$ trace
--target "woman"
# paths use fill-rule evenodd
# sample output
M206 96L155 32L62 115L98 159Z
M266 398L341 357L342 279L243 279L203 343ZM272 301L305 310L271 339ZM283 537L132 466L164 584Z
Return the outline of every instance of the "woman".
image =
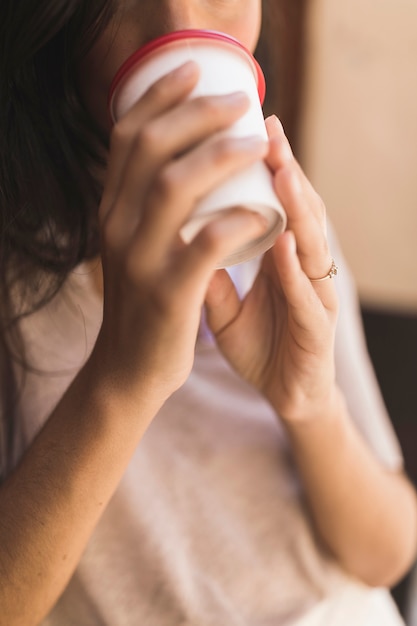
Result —
M2 369L5 477L0 492L0 602L4 624L158 624L340 624L354 597L355 623L401 624L386 591L374 593L372 587L388 586L404 574L414 558L416 538L416 494L401 469L401 455L376 391L357 324L354 295L334 239L331 244L342 274L335 279L322 202L306 180L275 117L266 120L269 142L241 142L215 137L243 114L248 104L241 94L187 101L198 78L198 68L191 62L163 78L111 129L105 103L110 82L121 63L139 46L165 32L187 28L206 28L226 32L254 51L261 30L261 12L274 7L259 0L202 1L188 0L97 2L43 2L16 7L11 0L2 4L1 166L3 363ZM273 173L275 187L288 215L288 229L262 259L229 273L214 270L217 260L264 228L255 215L236 210L208 226L188 246L178 246L178 231L199 198L232 173L263 157Z

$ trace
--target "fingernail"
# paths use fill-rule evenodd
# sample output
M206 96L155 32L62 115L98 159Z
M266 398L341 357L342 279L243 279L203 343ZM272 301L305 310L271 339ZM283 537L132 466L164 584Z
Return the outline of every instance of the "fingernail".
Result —
M223 96L223 99L225 103L230 105L231 106L242 106L243 104L247 104L249 103L249 99L246 93L241 91L237 91L239 92L234 92Z
M281 122L277 116L275 115L271 115L268 119L267 117L267 121L270 121L273 125L275 130L279 131L284 132L283 126Z
M199 66L194 62L195 61L190 60L174 70L173 74L176 78L185 79L195 75Z
M254 135L252 136L238 138L236 141L240 143L243 149L250 151L257 151L257 150L266 152L268 149L268 143L265 139L258 135Z

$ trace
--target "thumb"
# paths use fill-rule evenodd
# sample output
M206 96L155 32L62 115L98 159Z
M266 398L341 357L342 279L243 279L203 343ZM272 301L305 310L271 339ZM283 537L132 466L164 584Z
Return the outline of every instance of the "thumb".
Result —
M239 314L241 309L241 301L232 280L226 270L219 270L214 273L207 290L205 299L206 315L207 322L211 331L216 337L235 320Z

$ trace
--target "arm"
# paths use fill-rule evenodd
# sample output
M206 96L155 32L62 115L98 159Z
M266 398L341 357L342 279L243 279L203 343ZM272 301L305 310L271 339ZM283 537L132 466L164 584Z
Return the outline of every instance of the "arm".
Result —
M347 570L373 585L391 584L405 573L415 557L417 538L417 512L415 491L402 474L387 471L381 466L356 429L336 382L335 339L339 305L334 283L337 279L315 282L310 279L326 276L332 263L327 239L325 209L323 203L306 178L294 158L278 120L270 118L267 122L271 145L268 162L274 175L276 190L287 213L289 229L278 238L272 250L266 254L252 288L242 302L226 272L217 272L211 282L206 298L207 318L220 348L237 371L264 394L284 423L288 431L315 525L323 541Z
M411 566L415 558L417 538L417 502L414 489L402 472L390 471L381 466L356 429L347 411L342 394L336 389L327 409L323 411L320 417L305 423L287 423L287 429L292 443L294 456L303 482L307 499L318 533L328 547L348 571L370 585L381 586L391 586L401 578Z
M100 516L112 495L132 454L146 427L158 407L159 399L151 397L147 385L142 385L142 404L134 408L98 385L91 362L75 380L16 469L0 488L0 626L35 625L47 614L64 589L80 558L87 542Z
M156 83L113 129L104 190L99 210L104 288L103 322L93 353L20 463L0 489L0 626L34 626L51 610L73 572L101 514L110 499L141 436L164 401L185 382L191 369L204 295L216 262L245 241L259 235L265 227L255 216L239 211L225 215L203 229L188 246L178 246L178 232L199 198L224 179L267 154L267 142L250 143L220 138L204 141L236 121L249 106L246 99L225 96L187 100L198 79L198 67L188 63L188 71L176 70Z

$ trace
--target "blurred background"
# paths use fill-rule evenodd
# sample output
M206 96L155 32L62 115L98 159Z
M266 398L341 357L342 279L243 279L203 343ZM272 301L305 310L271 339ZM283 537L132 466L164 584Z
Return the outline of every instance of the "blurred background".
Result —
M368 346L387 406L404 452L406 472L417 485L417 174L417 0L289 0L283 3L283 52L284 58L280 86L288 95L281 116L298 158L325 202L358 286ZM417 626L417 574L410 574L392 591L408 626Z

